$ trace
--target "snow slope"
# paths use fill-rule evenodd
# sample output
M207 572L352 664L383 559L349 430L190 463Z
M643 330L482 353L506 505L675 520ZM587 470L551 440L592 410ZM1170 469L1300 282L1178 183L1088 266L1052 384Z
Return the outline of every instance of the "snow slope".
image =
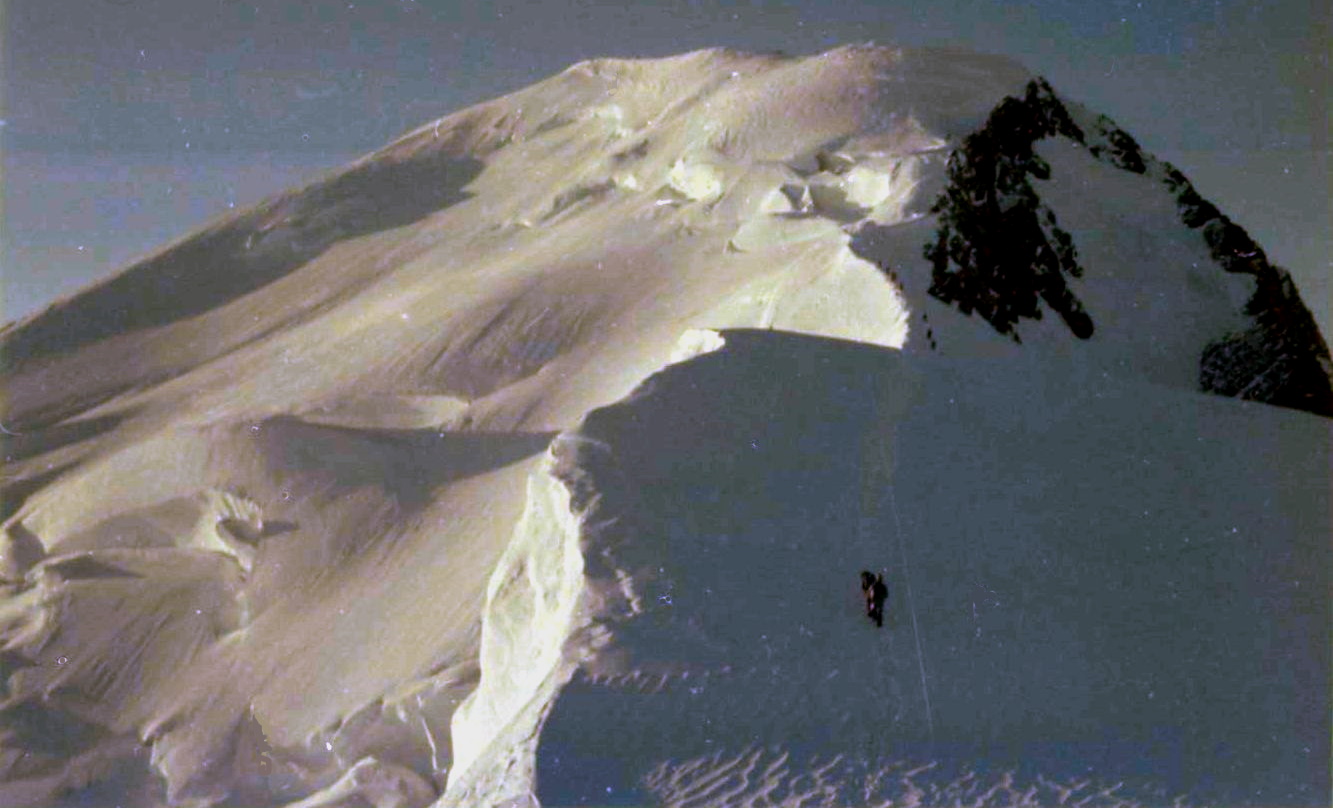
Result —
M527 586L491 587L483 636L551 663L482 655L482 686L454 718L455 733L503 727L494 753L455 771L442 805L501 805L529 793L544 805L968 805L1131 804L1314 805L1328 797L1328 742L1329 422L1317 417L1103 377L1080 364L911 357L883 348L776 332L724 333L725 347L656 374L623 402L591 413L579 429L556 440L546 475L563 484L580 521L582 565L567 558L570 535L563 520L536 518L551 498L534 477L534 499L511 548L525 548ZM536 640L508 626L538 624L517 616L551 599L570 577L583 582L581 613ZM504 724L487 708L490 676L512 681L514 667L544 677L534 705ZM856 573L884 569L891 593L883 631L862 616ZM513 580L504 565L493 580Z
M431 122L327 178L216 222L98 284L0 332L4 468L0 520L0 803L264 806L499 802L549 787L552 801L576 793L548 775L571 698L590 682L679 675L722 652L710 642L620 670L599 643L630 642L583 622L645 608L631 569L588 555L588 509L609 496L593 462L599 444L569 432L671 363L720 347L719 329L770 329L836 339L876 357L893 348L922 367L1039 379L1052 393L1150 388L1206 408L1239 406L1194 396L1198 389L1329 414L1328 352L1291 284L1237 228L1107 121L1060 99L1017 64L994 56L862 46L801 58L710 50L659 60L592 60L518 92ZM815 437L791 443L785 463L832 469L850 456L823 457L826 406L765 397L739 377L728 401L674 399L702 425L722 420L717 444L689 463L729 463L731 428L751 424L759 401L776 425L795 418ZM887 525L878 485L860 482L858 543ZM699 489L714 508L750 508L749 491ZM668 552L651 532L639 538L621 521L626 554ZM884 429L913 412L907 401L880 396ZM952 706L939 698L926 728L943 732ZM1283 426L1326 422L1263 406ZM689 778L663 768L659 799ZM982 714L974 725L1004 735L1012 725ZM866 479L889 480L887 464L866 459ZM897 465L889 491L916 479ZM1263 455L1232 443L1239 465ZM1277 767L1274 788L1300 780ZM940 444L947 457L975 448Z

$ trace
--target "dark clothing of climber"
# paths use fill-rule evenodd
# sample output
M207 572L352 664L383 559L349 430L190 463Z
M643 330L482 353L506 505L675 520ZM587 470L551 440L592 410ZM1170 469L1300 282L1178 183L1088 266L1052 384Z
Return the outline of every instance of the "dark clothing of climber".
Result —
M869 618L875 621L878 628L883 626L883 607L888 595L888 590L882 574L876 575L868 571L861 571L861 586L865 599L867 614Z

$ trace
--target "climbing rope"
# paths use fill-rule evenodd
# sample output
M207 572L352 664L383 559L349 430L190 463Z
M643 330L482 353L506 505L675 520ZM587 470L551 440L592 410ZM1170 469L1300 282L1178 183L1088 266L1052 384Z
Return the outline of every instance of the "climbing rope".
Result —
M921 638L911 582L911 575L906 548L906 543L899 518L894 484L891 480L888 488L890 509L892 513L900 555L903 574L912 624L922 691L930 740L934 743L933 712L931 706ZM887 462L887 457L883 459Z

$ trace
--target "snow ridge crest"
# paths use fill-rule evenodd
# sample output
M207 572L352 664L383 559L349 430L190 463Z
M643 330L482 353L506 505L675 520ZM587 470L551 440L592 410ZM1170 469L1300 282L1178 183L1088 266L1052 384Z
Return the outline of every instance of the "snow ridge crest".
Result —
M492 806L498 808L539 805L534 795L535 754L539 730L557 692L571 677L597 635L586 630L589 597L585 585L581 518L576 485L566 478L570 472L553 445L542 465L528 480L526 506L510 542L490 577L483 614L480 656L481 676L477 689L460 705L452 720L454 762L445 793L436 804L437 808Z

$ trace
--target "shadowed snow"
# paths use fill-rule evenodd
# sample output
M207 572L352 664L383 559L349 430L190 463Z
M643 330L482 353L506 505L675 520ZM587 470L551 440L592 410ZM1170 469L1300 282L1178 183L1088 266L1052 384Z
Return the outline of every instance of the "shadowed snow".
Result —
M585 609L583 621L525 642L562 650L568 671L529 689L523 743L489 762L496 796L532 792L543 805L885 805L926 789L928 806L969 780L982 805L1051 804L1063 788L1093 804L1318 804L1327 791L1327 693L1328 489L1319 475L1328 461L1330 430L1325 419L1101 377L1060 362L916 360L869 346L770 332L727 332L724 347L658 373L624 402L592 413L578 432L556 441L557 468L581 521ZM862 616L855 576L861 568L883 569L891 592L883 631ZM482 701L489 677L536 670L497 654L482 659ZM525 575L567 579L579 566L555 560ZM453 793L441 805L508 804ZM550 709L534 740L531 720ZM485 618L514 620L512 609Z

